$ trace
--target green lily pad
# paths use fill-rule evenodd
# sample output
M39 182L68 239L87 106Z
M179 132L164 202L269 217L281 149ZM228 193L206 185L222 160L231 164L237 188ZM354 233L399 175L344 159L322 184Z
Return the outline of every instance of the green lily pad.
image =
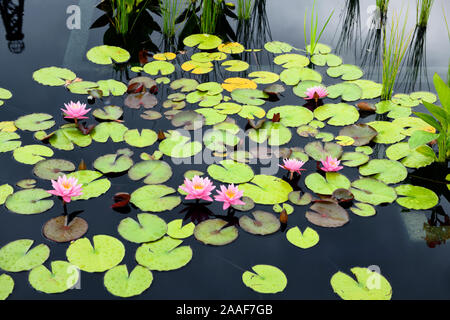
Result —
M181 198L178 196L167 196L176 192L176 190L170 187L163 185L149 185L140 188L134 191L131 195L130 202L143 211L158 212L162 212L167 210L171 210L176 207L181 203Z
M167 236L155 242L142 244L136 251L136 261L141 265L151 270L164 271L169 271L181 268L188 264L192 258L192 250L190 246L179 246L184 241L177 239L173 239Z
M372 205L365 203L361 203L357 202L354 207L351 207L350 210L355 214L359 216L366 217L372 216L376 214L376 210Z
M268 51L272 53L284 53L292 51L294 48L289 44L285 42L277 41L270 41L272 42L267 42L264 46L264 48Z
M248 131L248 135L251 140L260 143L264 143L267 139L270 146L276 146L283 145L287 143L291 140L292 136L290 129L285 127L282 123L278 122L265 121L261 128L257 129L251 129Z
M111 120L109 121L117 120L121 118L123 114L123 110L122 108L118 106L110 105L111 106L106 106L101 109L95 109L92 114L98 119L103 120Z
M114 122L102 122L94 128L91 134L93 140L97 142L103 143L107 142L110 137L113 142L120 142L124 140L124 134L129 130L126 126L120 123Z
M415 186L407 184L408 185L401 185L395 188L398 196L399 196L396 201L400 205L409 209L420 210L430 209L437 205L439 201L439 197L431 190L420 186Z
M296 205L297 205L301 206L310 204L312 200L312 195L309 193L303 193L303 196L300 191L294 191L290 193L289 193L288 197L290 202Z
M102 91L102 96L107 97L110 95L117 96L121 96L126 93L127 89L127 86L123 83L119 81L113 79L110 79L106 80L101 80L97 82L98 86L98 89ZM88 93L90 92L85 92Z
M18 272L30 270L44 263L48 258L50 254L50 250L48 246L44 244L37 245L37 246L30 250L34 242L32 239L20 239L7 244L0 249L0 268L9 272Z
M196 226L194 230L194 235L197 240L205 244L210 245L221 246L226 245L236 240L238 236L238 229L234 226L229 226L224 228L228 223L221 219L210 219L203 221Z
M86 56L88 60L94 63L104 65L108 65L114 63L112 62L119 63L125 63L130 59L130 55L128 51L119 47L104 45L100 45L102 46L97 46L92 48L87 52Z
M382 84L374 82L374 81L362 79L351 81L349 82L358 85L362 90L362 94L361 99L374 99L380 97L382 92Z
M398 142L404 139L405 135L402 132L403 128L393 124L393 123L386 121L374 121L375 122L366 123L378 132L377 136L372 140L377 143L390 144Z
M343 126L352 124L356 122L359 118L359 114L358 110L354 107L348 104L342 103L336 104L326 104L319 107L314 110L314 115L318 120L323 121L329 119L327 122L329 125L338 126Z
M33 73L33 79L37 82L43 85L52 86L60 86L65 85L67 80L72 82L76 78L76 74L70 70L65 68L53 67L46 67L38 70Z
M253 71L255 72L251 72L248 76L250 78L254 78L252 79L255 83L260 84L271 84L277 82L279 79L279 75L275 73L267 71Z
M388 281L380 274L367 268L355 267L351 269L356 278L356 281L351 277L340 271L333 275L330 282L334 292L340 296L344 300L390 300L392 295L392 288Z
M200 114L194 111L190 110L188 111L183 111L179 112L173 116L171 122L174 127L183 127L184 130L196 130L200 129L203 125L205 121L205 118Z
M279 204L275 204L273 207L274 212L279 213L281 213L284 209L288 215L292 214L294 211L294 207L287 203L283 203L282 206Z
M238 104L229 102L224 102L226 103L221 103L215 106L214 109L218 110L219 113L223 114L227 114L227 115L239 113L242 109L242 106Z
M240 205L232 205L232 207L236 210L244 212L252 210L255 206L255 204L253 200L250 198L245 196L240 199L246 204Z
M327 157L338 158L342 155L343 150L341 146L335 143L331 143L329 142L324 144L318 141L316 141L307 144L304 149L307 154L312 158L317 161L323 160L327 158Z
M0 185L0 205L4 204L6 200L14 191L13 187L8 184L2 184L4 185Z
M318 72L312 69L306 68L305 67L301 68L292 68L286 69L280 73L280 80L287 85L295 86L301 81L314 81L320 83L322 82L322 75Z
M71 243L66 252L67 257L69 262L79 267L82 271L91 272L103 272L112 268L119 264L123 260L125 253L125 248L121 241L113 237L106 235L95 235L93 238L94 247L88 238L81 238Z
M218 152L225 152L229 149L234 148L239 143L240 139L236 136L228 131L218 130L211 130L204 134L203 140L205 147L211 150Z
M175 80L171 83L170 87L174 90L179 90L179 88L181 92L190 92L195 90L199 84L196 79L181 78L176 80Z
M408 173L407 169L398 161L383 159L374 159L359 168L359 173L364 176L370 176L387 184L391 184L398 183L402 181L407 177Z
M345 82L341 82L343 83L338 83L338 84L327 87L328 95L329 98L334 99L340 97L341 97L342 100L347 101L356 101L362 98L362 93L363 93L361 88L357 85L353 83Z
M305 183L308 188L312 191L318 194L331 195L335 190L340 189L350 189L351 182L343 175L339 173L335 172L326 172L326 178L321 175L322 174L317 173L313 173L309 175L305 178Z
M34 113L32 114L26 115L19 118L14 122L15 126L20 129L26 131L37 131L49 129L55 125L55 121L54 121L52 116L48 114L44 113Z
M334 228L343 226L349 221L349 217L347 211L338 204L333 201L318 201L313 204L310 208L311 211L307 211L305 215L308 221L316 225L323 227L330 227Z
M306 47L306 51L310 54L312 55L315 54L329 54L332 50L330 46L321 43L317 43L315 47L314 52L310 52L312 51L311 45L307 45Z
M206 92L199 91L195 91L190 93L186 96L186 101L189 103L193 104L197 104L197 102L200 107L212 107L217 105L221 102L223 97L222 94L210 95L205 91Z
M340 65L343 63L342 58L336 55L332 54L322 54L318 53L320 54L314 54L311 58L311 62L316 65L319 66L324 66L326 65L330 67L335 67Z
M289 229L286 233L286 237L289 242L298 247L303 249L307 249L312 247L316 245L319 241L319 234L313 229L309 227L308 226L302 234L301 230L297 227L294 227Z
M141 213L137 215L138 222L130 217L123 219L120 223L118 227L118 231L121 236L125 239L131 242L138 243L142 243L155 241L161 238L166 234L167 230L167 225L164 220L155 215L146 213Z
M226 59L227 55L225 53L221 52L198 52L194 54L191 57L192 60L197 62L204 63L215 61L221 61ZM224 44L220 45L223 46L223 45Z
M287 53L289 54L284 54L276 56L274 59L274 63L278 65L281 65L282 67L287 69L292 68L302 68L308 66L310 62L308 58L305 56L298 54L293 54Z
M413 99L410 95L406 94L395 94L392 98L392 102L397 105L410 108L418 106L420 103L418 99Z
M437 98L435 94L430 92L421 91L419 92L414 92L410 94L410 97L413 99L420 100L420 101L422 104L424 100L425 101L429 103L433 103L437 101Z
M175 71L175 67L172 63L165 61L152 61L143 66L143 70L148 74L155 76L159 74L164 75L168 75L174 72Z
M206 34L194 34L184 38L183 42L185 46L192 47L196 47L199 49L204 50L208 50L217 48L221 43L222 45L222 40L218 37L214 35Z
M363 153L359 152L346 152L341 156L340 161L341 159L341 164L348 167L357 167L362 165L368 162L370 158L369 157L369 156Z
M52 208L54 204L53 200L43 200L51 197L51 194L42 189L27 189L18 191L11 195L7 198L5 204L8 210L18 214L25 214L25 215L42 213Z
M22 142L18 140L16 139L20 139L20 137L17 133L13 132L10 132L0 131L0 153L12 151L20 147L22 143Z
M408 142L399 142L401 143L394 144L386 149L386 157L392 160L399 161L405 166L409 168L419 168L424 167L432 163L437 159L433 150L433 149L426 145L420 146L414 149L410 149Z
M259 210L252 212L253 218L245 215L240 217L239 222L239 226L244 230L252 234L259 235L266 235L274 233L279 230L281 225L279 220L276 216L271 213Z
M397 197L395 190L384 183L378 180L371 178L362 178L352 182L352 187L350 190L354 196L355 200L362 202L367 203L374 205L379 205L383 203L392 203Z
M127 298L139 295L149 288L153 280L153 276L150 270L139 265L137 265L132 271L130 275L126 265L119 265L109 270L105 273L104 280L104 284L107 290L112 294L119 297Z
M135 147L142 148L150 146L154 144L157 140L157 133L154 131L150 129L142 129L140 133L137 128L132 130L129 130L124 133L123 138L127 144L128 144Z
M240 60L227 60L220 65L225 68L225 70L232 72L241 72L246 70L249 68L249 64L247 62Z
M250 105L257 106L263 105L266 101L262 99L266 99L270 96L268 94L260 90L254 89L236 89L231 92L231 95L232 99L239 103L246 105Z
M11 293L13 292L14 286L14 282L11 276L10 276L6 274L2 274L1 276L0 274L0 300L6 300Z
M191 222L187 224L183 225L183 219L177 219L172 221L167 224L167 233L171 238L178 239L184 239L189 237L193 235L195 227L195 224Z
M68 85L67 88L71 93L78 94L88 94L92 90L98 90L100 91L99 85L97 82L87 81L77 81L79 82L74 82Z
M107 154L96 159L93 164L94 168L103 173L103 174L112 173L118 173L125 172L133 166L133 161L130 157L126 155L112 154Z
M373 149L371 147L367 146L363 146L355 148L355 151L361 153L365 153L363 154L369 155L373 154Z
M73 265L65 261L56 260L51 262L51 271L43 265L38 266L30 271L28 279L31 286L38 291L49 294L62 293L72 288L78 282L80 275L78 269Z
M244 196L250 197L255 203L262 204L268 204L273 205L279 203L283 203L287 201L289 193L293 191L292 187L288 183L283 180L279 178L267 175L255 175L253 179L248 183L243 184L239 185L239 189L244 191Z
M75 177L78 181L79 184L82 184L82 195L71 199L75 201L78 200L86 200L98 197L107 192L111 186L111 182L107 178L99 179L103 174L97 171L87 170L81 170L69 174L68 177Z
M230 183L239 184L247 182L253 179L254 175L253 170L247 165L243 163L236 162L232 160L222 160L219 165L213 164L209 166L207 170L209 175L214 179L220 181L224 183Z
M287 284L287 279L284 273L279 269L273 266L269 265L256 265L252 267L253 272L249 271L245 271L242 276L242 280L246 286L257 292L266 294L269 293L275 294L274 293L282 292L285 288Z
M12 98L12 94L9 90L2 88L0 88L0 105L1 107L4 103L3 99L4 100L7 100L11 98Z
M320 82L310 80L306 80L297 84L293 89L294 94L302 98L306 98L307 97L306 92L308 88L319 86L322 86Z
M335 67L331 67L327 69L327 74L331 77L341 77L342 80L356 80L360 78L364 75L364 72L358 67L354 65L344 64Z
M201 108L194 111L196 112L203 115L205 118L205 125L213 125L222 122L226 119L227 115L219 113L217 110L210 108Z
M130 179L134 181L140 180L144 178L144 183L149 184L160 184L165 182L171 178L172 174L172 170L170 166L166 162L157 160L149 160L147 161L139 162L132 167L128 173Z
M313 113L308 109L304 107L300 106L288 105L283 106L279 106L271 109L267 112L267 118L272 119L275 113L280 113L280 121L284 126L289 127L297 127L308 124L314 117Z
M75 165L71 162L66 160L60 159L50 159L46 160L43 160L37 163L36 164L33 169L33 173L38 177L42 179L49 180L56 180L60 176L75 170Z
M190 138L182 135L176 131L172 131L169 137L163 140L159 145L159 150L164 154L174 158L185 158L193 156L202 151L202 143L195 141L191 141Z

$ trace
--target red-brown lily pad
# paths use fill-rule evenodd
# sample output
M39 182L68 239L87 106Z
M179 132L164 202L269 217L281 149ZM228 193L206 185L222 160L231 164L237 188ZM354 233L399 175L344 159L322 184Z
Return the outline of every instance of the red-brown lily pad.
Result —
M147 108L145 109L153 108L158 102L156 96L148 92L141 92L139 93L129 94L126 99L125 98L124 104L130 108L134 109L138 109L142 107Z
M355 147L366 145L372 141L378 134L376 130L370 126L366 124L354 124L345 127L339 131L339 136L345 136L353 138L354 142L353 141L353 146L357 146Z
M229 223L221 219L210 219L202 222L197 225L194 230L194 235L197 240L205 244L210 245L221 246L226 245L236 240L238 236L238 229L234 226L224 227Z
M252 234L259 235L266 235L274 233L279 230L281 225L279 220L274 214L267 212L258 210L252 213L254 220L248 216L242 216L239 220L239 224L242 229Z
M50 220L44 225L43 229L43 233L45 237L53 241L60 243L69 242L80 238L87 232L88 228L88 223L84 219L77 217L73 218L66 227L65 223L66 217L64 216L59 216Z
M333 201L322 200L315 202L310 208L311 211L306 212L306 218L312 223L319 226L324 227L340 227L346 224L349 220L349 216L346 210Z

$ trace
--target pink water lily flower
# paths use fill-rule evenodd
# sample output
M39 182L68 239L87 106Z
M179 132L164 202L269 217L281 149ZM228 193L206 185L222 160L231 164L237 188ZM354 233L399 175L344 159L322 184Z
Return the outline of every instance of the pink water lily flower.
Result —
M85 115L92 109L86 109L86 104L82 104L79 100L76 104L72 100L70 103L66 104L67 103L64 104L66 108L66 109L61 108L65 115L64 118L73 119L75 119L75 121L79 119L88 119L88 117L83 116Z
M327 156L326 160L321 160L322 166L320 169L323 171L328 172L336 172L344 168L342 167L344 166L340 166L340 161L337 160L337 158L333 158L329 156Z
M295 159L284 159L283 162L284 162L283 165L278 165L281 167L289 171L290 173L290 180L294 179L293 178L293 174L296 172L300 174L302 173L299 171L305 171L305 169L301 169L305 162Z
M328 96L328 93L326 88L322 86L316 86L314 87L308 88L305 93L307 97L306 96L305 100L313 100L313 98L316 102L320 99L322 99Z
M209 178L202 178L196 175L190 180L186 178L183 185L179 188L187 193L186 200L198 199L202 199L208 201L212 201L214 200L210 197L211 191L215 189L215 188Z
M242 201L241 198L243 195L243 191L239 190L237 186L234 186L234 184L231 184L226 187L223 185L221 185L221 191L217 191L218 195L214 196L216 201L224 202L223 206L223 210L229 209L228 208L232 205L245 205L245 202Z
M68 178L64 175L59 177L58 177L57 181L51 180L54 190L48 190L47 192L54 195L62 197L62 198L65 203L69 203L71 201L72 197L76 197L82 195L82 185L78 184L78 180L73 177Z

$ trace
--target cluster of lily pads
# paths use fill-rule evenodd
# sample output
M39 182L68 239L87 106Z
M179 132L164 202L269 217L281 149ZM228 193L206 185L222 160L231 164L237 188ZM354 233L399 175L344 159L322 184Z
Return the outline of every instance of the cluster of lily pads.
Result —
M62 293L77 283L79 276L77 269L87 272L105 272L104 285L110 293L124 298L139 295L149 288L153 280L153 273L179 269L191 261L194 251L183 241L192 236L204 244L217 246L231 243L238 238L239 229L259 236L272 234L280 230L290 214L299 214L294 208L309 206L305 216L311 224L321 227L341 227L351 220L347 208L356 215L367 218L376 214L376 206L395 202L406 208L416 210L430 209L438 204L439 198L433 191L420 186L402 184L411 169L427 166L437 159L431 146L425 145L411 150L406 140L415 130L431 131L435 129L419 118L412 116L411 109L426 101L433 104L438 98L428 91L394 95L393 99L372 104L364 101L380 98L382 85L362 78L364 73L358 66L346 64L327 45L318 44L312 55L283 42L273 41L266 44L264 49L247 49L239 43L224 43L215 35L197 34L185 38L184 44L191 48L188 53L159 53L145 65L130 67L137 74L128 84L112 79L89 81L79 78L73 71L59 67L45 67L34 72L33 79L42 85L66 87L71 93L88 96L98 104L107 96L124 97L124 104L149 121L169 120L174 129L165 132L127 127L122 106L106 105L93 110L92 115L98 120L96 124L68 123L55 128L57 114L32 113L13 120L0 122L0 153L11 152L16 161L33 167L34 178L18 182L15 188L8 184L0 185L0 202L12 213L24 215L40 214L51 209L55 203L47 191L36 187L37 178L48 182L62 175L77 178L83 189L83 195L71 199L77 201L97 198L110 190L114 174L127 173L130 181L146 184L130 194L116 195L121 207L130 203L142 211L135 218L127 217L119 223L118 232L125 241L141 244L135 254L137 266L129 273L126 265L120 265L126 252L122 241L109 235L94 235L92 239L81 238L87 230L80 231L73 221L67 227L68 232L57 242L72 241L67 249L67 261L51 261L51 271L43 265L50 256L50 248L43 243L33 247L34 240L22 239L4 245L0 250L0 268L9 273L29 271L29 282L38 292ZM171 164L163 160L193 157L206 148L222 161L208 166L207 173L188 169L183 177L208 176L218 182L237 185L244 193L244 204L231 206L240 215L237 225L217 216L188 223L178 218L168 223L156 213L175 210L182 202L183 190L164 185L173 175ZM266 157L297 159L303 162L321 162L329 157L340 160L344 167L356 169L360 177L352 181L341 172L305 172L294 179L254 173L250 161ZM384 277L365 268L356 267L351 270L356 279L338 271L331 279L333 289L342 299L391 299L392 288ZM242 274L242 282L259 293L282 292L288 283L285 274L273 265L257 265ZM111 141L115 143L123 142L130 146L96 158L90 170L67 159L53 159L54 150L72 151ZM87 59L99 65L124 64L131 55L122 48L103 45L88 50ZM242 76L250 67L249 63L238 59L240 54L252 50L256 55L263 50L273 55L273 62L281 71L253 70ZM294 225L286 233L287 241L302 249L311 248L319 242L319 233L309 226L303 231ZM258 144L267 143L267 150L238 150L242 139L237 135L242 121L246 121L248 138ZM325 87L332 102L311 104L305 100L307 89L315 86ZM298 97L298 105L279 105L268 110L264 106L268 100L277 100L286 87ZM10 275L0 275L0 299L4 299L13 291L14 283ZM212 126L212 133L205 134L202 141L195 141L176 129L197 130ZM230 75L221 82L198 82L214 69ZM385 158L370 159L375 144L386 145ZM363 123L361 115L370 112L382 115L382 120ZM36 144L22 145L21 135L29 132L35 136ZM368 278L377 276L381 279L379 288L368 287ZM8 90L0 89L0 105L12 96ZM161 104L157 99L162 87L171 92ZM307 142L302 147L290 143L295 134ZM327 86L323 83L322 70L337 83ZM303 192L298 185L302 176L309 192ZM256 204L268 206L268 211L253 210ZM339 127L337 135L321 129ZM141 150L139 162L132 158L136 150ZM154 107L159 105L166 111L158 112ZM151 154L148 150L150 146L158 146Z

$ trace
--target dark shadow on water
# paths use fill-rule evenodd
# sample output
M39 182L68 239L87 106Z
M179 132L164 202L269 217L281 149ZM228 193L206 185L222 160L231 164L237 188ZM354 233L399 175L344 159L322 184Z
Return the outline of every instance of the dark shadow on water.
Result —
M24 35L22 31L24 8L24 0L0 0L0 11L3 22L6 32L6 38L10 52L17 54L22 53L25 48L24 40Z
M357 55L360 51L361 42L361 25L360 4L360 0L346 0L344 12L341 15L341 20L342 26L337 43L336 47L336 51L339 55L343 52L352 52L356 61Z
M195 224L197 224L201 222L209 219L214 216L214 213L208 208L207 207L212 203L205 203L196 202L192 203L182 203L185 207L179 212L181 213L185 213L185 215L183 219L185 221L189 220Z

